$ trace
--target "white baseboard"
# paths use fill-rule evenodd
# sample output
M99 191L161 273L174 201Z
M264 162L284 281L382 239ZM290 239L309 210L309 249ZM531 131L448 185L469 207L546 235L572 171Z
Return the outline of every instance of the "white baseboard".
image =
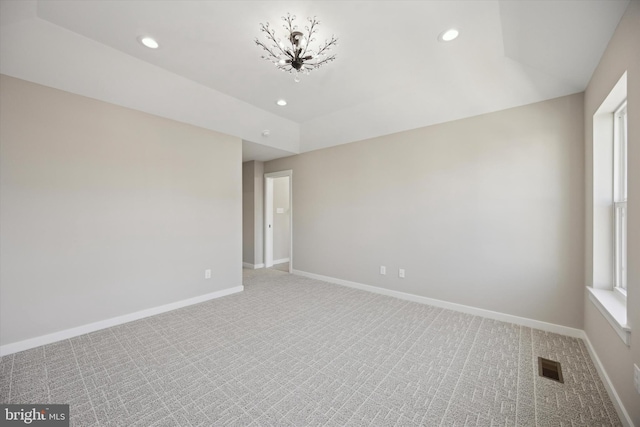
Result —
M256 269L265 268L265 264L264 263L258 264L254 264L243 262L243 267L245 268L252 269ZM290 258L284 258L282 259L274 260L272 265L282 264L283 263L290 262Z
M492 319L516 324L549 332L556 333L576 338L583 338L585 334L583 330L536 320L459 304L402 292L344 280L302 271L298 270L293 270L293 274L299 275L336 284L362 290L394 297L401 299L434 306Z
M626 427L634 427L634 423L631 419L614 387L601 362L586 333L584 333L582 338L585 343L592 360L593 360L597 371L615 407L622 424Z
M48 344L82 335L99 330L137 320L170 311L187 306L218 298L243 291L243 285L175 302L104 320L37 337L13 343L0 346L0 356L4 356Z
M264 264L255 264L247 263L243 262L243 266L244 268L253 269L257 269L264 268Z

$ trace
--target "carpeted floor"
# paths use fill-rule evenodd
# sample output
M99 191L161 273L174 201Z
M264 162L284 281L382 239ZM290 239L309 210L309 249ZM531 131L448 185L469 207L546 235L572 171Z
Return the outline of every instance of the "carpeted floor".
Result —
M245 292L0 358L0 401L7 403L71 403L72 425L81 426L367 426L495 426L617 426L621 424L581 340L326 283L269 269L245 270ZM537 355L562 362L565 384L560 384L537 375Z
M277 270L289 273L289 262L284 262L286 263L275 264L270 268Z

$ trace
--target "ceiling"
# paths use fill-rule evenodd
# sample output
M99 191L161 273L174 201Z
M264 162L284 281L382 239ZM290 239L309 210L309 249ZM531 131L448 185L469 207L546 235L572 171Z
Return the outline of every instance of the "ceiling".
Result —
M2 73L237 136L243 139L243 160L265 160L499 110L583 91L626 7L629 0L559 0L339 1L116 1L0 0L0 69ZM296 15L301 25L307 16L317 16L321 22L318 39L338 36L337 60L295 83L292 77L260 58L261 51L252 40L261 35L258 23L269 22L279 30L280 17L289 12ZM460 30L460 38L446 44L437 40L438 34L452 26ZM144 34L156 38L161 48L145 49L136 39ZM283 108L274 103L281 97L289 103Z

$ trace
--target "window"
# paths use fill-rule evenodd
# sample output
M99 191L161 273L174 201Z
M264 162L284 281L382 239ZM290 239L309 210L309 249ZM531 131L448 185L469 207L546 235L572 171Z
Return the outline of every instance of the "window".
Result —
M626 101L614 112L614 160L613 169L614 193L613 197L614 207L614 289L626 296L627 280L627 111Z
M587 289L590 300L601 313L624 343L629 347L631 330L627 320L627 163L627 75L625 71L618 81L593 115L592 164L593 181L591 199L592 239L591 243L592 269Z

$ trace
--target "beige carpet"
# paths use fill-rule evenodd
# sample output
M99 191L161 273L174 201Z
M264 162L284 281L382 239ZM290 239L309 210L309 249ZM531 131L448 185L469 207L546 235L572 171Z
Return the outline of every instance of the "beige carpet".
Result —
M284 272L289 272L289 262L285 262L285 263L276 264L271 267L272 269Z
M0 401L6 403L71 403L71 426L342 426L620 426L620 422L581 340L335 285L267 269L245 271L245 292L0 358ZM565 384L537 376L537 355L562 362Z

